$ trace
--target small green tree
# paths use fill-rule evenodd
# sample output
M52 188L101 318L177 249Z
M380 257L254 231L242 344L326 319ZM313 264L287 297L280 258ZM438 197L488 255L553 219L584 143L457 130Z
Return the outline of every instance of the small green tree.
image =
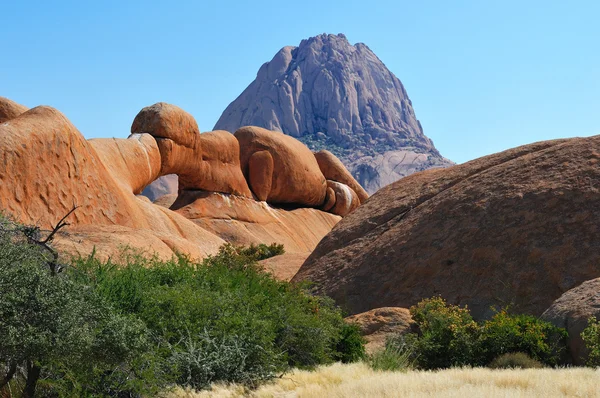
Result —
M501 310L489 320L483 323L479 341L483 365L487 364L503 354L520 352L528 355L532 358L551 366L557 365L566 349L566 342L567 334L566 330L556 327L550 323L530 315L516 314L510 314L505 310Z
M600 365L600 322L594 317L590 317L588 321L588 325L581 334L581 336L586 346L589 351L589 354L587 362L588 366L599 367Z
M426 369L446 368L453 366L471 365L476 363L477 348L477 338L479 331L479 325L472 319L469 309L447 304L441 296L423 300L416 305L410 308L411 315L419 329L419 336L411 340L417 354L416 361L419 366Z
M24 374L25 382L22 393L22 397L33 397L38 383L44 371L51 370L66 373L85 368L89 364L112 366L120 364L145 344L144 325L131 318L119 315L91 288L76 283L58 267L52 251L47 249L48 240L44 241L37 238L39 231L33 227L25 227L2 218L0 222L0 337L0 369L5 369L5 374L0 376L0 390L18 374Z

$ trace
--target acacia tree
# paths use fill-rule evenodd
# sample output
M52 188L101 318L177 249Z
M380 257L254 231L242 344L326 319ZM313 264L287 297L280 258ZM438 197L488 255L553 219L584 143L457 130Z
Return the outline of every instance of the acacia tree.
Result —
M64 217L45 240L40 239L40 232L38 228L19 225L2 217L0 221L0 337L0 371L5 371L0 376L0 392L16 375L22 375L25 380L22 396L28 398L33 397L44 367L76 368L85 363L119 364L144 346L145 327L141 322L119 315L109 307L92 288L78 283L61 271L56 253L48 244L61 225L66 225Z

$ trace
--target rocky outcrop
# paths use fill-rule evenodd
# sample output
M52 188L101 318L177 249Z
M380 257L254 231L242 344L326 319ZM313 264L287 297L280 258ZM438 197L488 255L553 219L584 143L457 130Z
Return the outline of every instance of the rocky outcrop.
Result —
M298 47L284 47L267 63L260 68L256 78L235 101L227 107L216 124L215 129L234 131L243 126L252 125L283 132L304 142L313 150L328 149L339 157L361 184L371 193L408 173L432 167L443 167L453 164L440 155L429 138L425 136L403 85L386 67L368 47L361 43L352 46L345 36L323 34L302 41Z
M349 187L357 194L358 198L361 203L367 200L369 195L357 181L353 177L338 158L330 152L326 150L322 150L314 154L320 169L326 179L342 183Z
M240 148L237 140L226 131L215 131L201 135L195 120L190 114L172 104L158 103L141 110L135 118L131 128L131 134L137 134L146 133L154 137L160 150L161 166L160 175L173 174L178 174L179 190L194 189L226 193L248 197L252 197L250 190L241 172L240 165Z
M375 309L362 313L350 316L344 319L349 323L353 323L358 325L366 342L365 349L369 355L384 348L388 338L412 332L414 332L413 327L415 325L408 309L396 307L384 307Z
M334 199L332 208L327 211L342 216L346 216L356 209L360 204L360 199L354 190L345 184L334 181L327 180L327 186L330 197Z
M453 304L468 305L476 319L493 315L490 307L511 305L513 310L540 315L562 294L585 281L600 277L600 252L596 237L600 232L600 136L541 142L516 148L445 169L435 169L413 174L380 190L336 226L319 244L293 280L313 280L319 292L331 296L351 314L386 306L409 307L424 298L440 295Z
M576 365L585 365L589 352L581 337L582 331L587 327L589 317L595 317L600 320L600 277L586 282L566 292L555 301L542 315L542 319L549 321L559 327L566 329L569 335L569 354L571 357L571 362Z
M325 199L325 180L310 150L297 141L280 133L261 131L259 141L250 140L243 147L235 136L223 130L200 134L193 117L176 106L160 103L143 109L134 120L131 137L124 139L85 139L63 114L51 107L37 107L29 110L4 101L9 117L0 126L0 209L20 222L50 228L76 205L77 209L69 218L70 226L60 232L55 243L61 251L74 254L88 255L93 249L100 258L113 256L127 246L168 258L176 251L197 258L216 253L219 247L226 242L238 244L283 243L289 253L306 253L311 251L319 241L341 218L337 215L319 210ZM272 187L266 191L266 201L255 201L242 170L240 147L246 148L255 155L258 141L262 151L269 154L274 162L271 169ZM161 198L154 203L140 194L151 182L175 172L179 179L178 194ZM287 209L277 208L271 204L285 202Z

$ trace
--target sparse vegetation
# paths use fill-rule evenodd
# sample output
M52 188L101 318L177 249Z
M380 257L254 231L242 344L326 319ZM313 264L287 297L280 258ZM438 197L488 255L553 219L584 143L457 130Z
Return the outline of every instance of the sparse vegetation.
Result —
M492 361L488 366L493 369L509 369L513 368L528 369L543 368L544 366L542 363L532 358L526 354L519 352L515 352L513 353L506 353L501 355Z
M379 371L406 371L414 367L414 348L405 343L407 342L398 339L388 339L384 349L377 351L368 357L368 363L372 369Z

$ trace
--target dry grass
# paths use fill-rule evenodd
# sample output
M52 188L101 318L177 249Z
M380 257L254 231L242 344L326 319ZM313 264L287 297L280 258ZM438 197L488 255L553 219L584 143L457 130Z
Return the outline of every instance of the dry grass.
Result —
M600 397L600 370L584 368L509 370L495 370L483 368L471 368L453 369L431 372L422 371L396 372L375 372L363 363L347 365L337 364L320 368L315 372L295 371L253 392L248 392L238 386L213 386L212 390L199 393L193 393L180 390L172 394L170 398L194 398L215 397L219 398L248 397L295 397L299 398L346 397L454 397L462 398L479 397Z

